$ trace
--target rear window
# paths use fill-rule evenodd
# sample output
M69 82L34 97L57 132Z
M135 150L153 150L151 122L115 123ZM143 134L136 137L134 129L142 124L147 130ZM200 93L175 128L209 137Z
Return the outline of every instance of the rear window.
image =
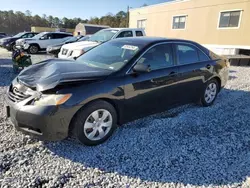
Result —
M211 51L209 51L209 55L211 59L216 60L221 59L221 56L218 55Z

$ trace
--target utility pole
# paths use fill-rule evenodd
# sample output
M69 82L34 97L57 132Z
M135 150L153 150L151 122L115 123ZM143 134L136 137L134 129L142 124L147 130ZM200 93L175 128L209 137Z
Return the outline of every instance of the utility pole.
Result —
M129 11L130 7L128 5L127 7L127 27L129 27Z

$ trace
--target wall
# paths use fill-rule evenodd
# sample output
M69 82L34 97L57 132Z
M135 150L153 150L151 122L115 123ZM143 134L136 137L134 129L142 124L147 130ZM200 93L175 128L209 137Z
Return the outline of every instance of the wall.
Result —
M175 2L165 3L153 6L143 7L145 8L132 9L130 12L130 27L132 28L137 27L137 20L147 19L146 28L146 34L149 36L157 36L175 38L180 38L192 40L196 41L202 44L218 45L232 45L245 46L246 48L250 47L250 39L249 35L250 31L250 0L187 0L183 2ZM243 9L241 21L239 29L217 29L220 11L226 10L230 10L233 9ZM185 30L172 30L172 25L173 15L187 15L186 28Z
M31 27L31 31L34 32L54 32L59 28L54 28L44 27ZM74 31L74 29L67 29L66 27L66 32L64 28L64 32L73 33Z

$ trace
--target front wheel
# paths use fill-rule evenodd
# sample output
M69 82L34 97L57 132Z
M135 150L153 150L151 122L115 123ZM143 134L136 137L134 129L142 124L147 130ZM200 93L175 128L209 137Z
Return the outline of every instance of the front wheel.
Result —
M219 90L219 88L218 83L216 79L211 79L213 80L208 81L201 97L201 104L206 107L211 106L214 102L218 94Z
M116 111L113 106L109 103L105 101L100 100L89 104L89 105L79 111L76 117L76 119L74 125L74 134L80 142L86 145L91 146L97 145L102 143L108 139L113 133L117 127L117 115Z
M34 54L38 53L39 49L40 48L36 45L30 45L30 47L28 49L28 53L33 54Z

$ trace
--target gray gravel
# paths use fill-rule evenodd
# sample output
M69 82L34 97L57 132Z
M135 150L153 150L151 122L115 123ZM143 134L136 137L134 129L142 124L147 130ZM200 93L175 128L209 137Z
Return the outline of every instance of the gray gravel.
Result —
M80 145L69 139L61 142L45 142L39 141L16 131L6 117L4 106L4 94L6 87L15 76L12 71L11 67L10 54L0 49L0 183L1 187L125 187L170 187L177 188L186 187L190 188L197 187L209 188L216 187L250 187L250 71L250 67L231 67L230 80L224 90L219 94L218 99L212 107L204 108L194 104L181 107L159 114L135 121L119 128L111 139L99 146L93 147L87 147ZM37 59L47 57L40 55L31 57Z

